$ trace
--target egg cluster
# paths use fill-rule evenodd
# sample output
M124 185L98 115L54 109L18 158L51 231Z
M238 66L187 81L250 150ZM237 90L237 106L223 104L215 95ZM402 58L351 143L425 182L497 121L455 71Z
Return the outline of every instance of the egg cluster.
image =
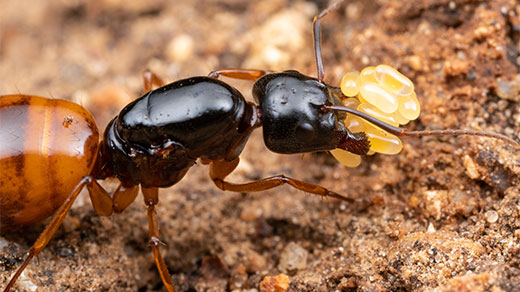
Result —
M420 106L415 92L413 83L406 77L395 69L387 65L379 65L375 67L366 67L360 73L356 71L345 74L341 82L341 91L347 98L343 100L344 106L352 108L374 117L386 123L397 127L417 118L420 113ZM347 114L345 125L352 133L365 132L370 142L370 150L368 154L378 153L391 154L398 154L402 148L402 144L399 138L358 117ZM357 167L361 161L360 156L341 149L335 149L330 152L341 163L349 167Z

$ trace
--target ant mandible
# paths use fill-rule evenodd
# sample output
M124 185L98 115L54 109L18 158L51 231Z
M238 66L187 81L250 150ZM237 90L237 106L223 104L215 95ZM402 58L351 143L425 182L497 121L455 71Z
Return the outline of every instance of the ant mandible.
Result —
M273 152L288 154L343 149L362 156L370 152L370 139L364 131L352 133L344 122L347 113L361 118L389 133L400 136L446 135L476 135L497 138L519 147L517 142L500 134L465 130L405 131L382 121L366 113L344 106L342 102L346 97L339 88L325 84L320 42L320 20L343 1L337 1L314 18L313 31L318 77L313 78L292 70L276 73L261 70L223 69L211 72L208 77L192 77L165 85L160 78L147 70L144 74L144 86L146 94L127 105L108 125L100 143L98 130L93 118L84 108L72 102L27 95L5 95L0 97L0 135L3 141L0 148L0 185L2 189L0 193L0 228L4 230L37 222L55 213L53 218L31 248L26 259L13 276L4 291L9 291L33 257L37 256L56 232L83 187L87 187L94 210L101 217L124 211L135 199L140 185L147 208L149 231L149 242L153 249L154 259L162 281L168 291L175 291L170 275L159 250L160 241L155 207L158 203L158 189L171 186L180 181L197 160L209 165L210 177L219 189L240 192L253 192L266 190L286 184L308 193L354 202L359 200L336 193L318 185L280 175L240 184L228 182L226 178L238 165L240 155L252 131L262 126L265 144ZM248 103L239 91L219 80L219 76L255 81L253 88L253 96L258 104ZM121 183L111 196L96 181L116 176ZM56 174L52 176L40 176L32 170L44 168Z

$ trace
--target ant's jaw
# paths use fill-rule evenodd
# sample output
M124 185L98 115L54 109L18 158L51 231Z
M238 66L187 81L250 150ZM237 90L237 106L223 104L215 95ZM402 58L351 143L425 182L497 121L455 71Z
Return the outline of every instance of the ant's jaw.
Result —
M371 148L371 146L367 136L364 132L354 133L347 131L347 133L341 140L337 148L341 149L346 150L351 153L359 155L366 155Z

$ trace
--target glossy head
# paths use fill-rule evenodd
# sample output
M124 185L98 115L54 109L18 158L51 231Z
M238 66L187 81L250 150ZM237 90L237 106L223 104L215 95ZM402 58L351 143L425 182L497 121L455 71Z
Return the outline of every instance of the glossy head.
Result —
M284 71L284 72L266 75L257 81L253 88L253 96L260 106L262 112L263 132L265 144L271 151L286 154L311 152L336 149L342 138L346 136L347 132L343 122L345 117L344 113L333 111L323 111L320 106L327 105L338 105L339 101L332 92L338 89L330 87L314 78L306 76L296 71Z

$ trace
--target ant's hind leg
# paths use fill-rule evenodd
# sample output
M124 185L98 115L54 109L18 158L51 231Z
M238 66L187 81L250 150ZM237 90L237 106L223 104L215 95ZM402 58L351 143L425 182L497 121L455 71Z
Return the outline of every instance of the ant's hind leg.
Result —
M31 248L27 257L20 268L16 272L13 276L4 290L4 292L8 292L14 285L16 281L27 266L32 258L40 253L42 249L46 246L57 230L62 223L66 215L71 208L78 195L84 186L91 184L94 180L91 176L86 176L79 182L71 193L64 202L55 213L51 221L40 235L36 241Z
M225 68L213 71L207 76L217 79L221 76L224 76L230 78L244 80L255 81L267 74L273 73L271 71L251 69L231 68Z
M350 202L372 204L377 202L374 200L361 199L344 196L329 190L321 186L303 181L294 179L283 175L278 175L245 183L238 184L225 181L224 179L235 169L239 162L239 157L234 160L229 162L224 160L215 161L211 161L210 166L210 176L217 187L223 190L238 192L253 192L262 191L280 186L284 184L287 184L294 188L298 189L311 194L319 195L325 197L331 197Z
M163 258L160 253L158 246L163 243L159 240L159 230L156 211L155 210L155 205L158 204L158 188L142 188L145 203L147 207L147 214L149 226L149 244L153 247L154 260L156 264L159 274L165 287L168 292L175 292L175 289L166 265Z
M146 93L152 90L154 85L158 87L160 87L164 85L164 84L163 80L154 73L148 69L146 69L143 73L144 92Z

